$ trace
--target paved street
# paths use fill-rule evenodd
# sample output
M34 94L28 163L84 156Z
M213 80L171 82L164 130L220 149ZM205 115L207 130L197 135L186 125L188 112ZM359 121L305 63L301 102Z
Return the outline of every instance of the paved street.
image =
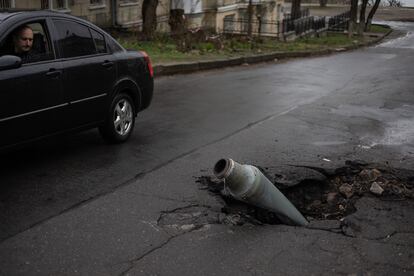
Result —
M387 201L371 196L363 196L356 204L357 211L345 219L352 234L341 230L340 221L311 221L311 229L280 225L233 225L218 223L224 201L206 191L197 180L201 177L211 175L214 162L223 157L265 168L269 175L281 175L295 183L310 177L304 166L332 169L344 166L346 160L358 160L409 170L414 168L414 93L412 84L414 57L414 23L392 23L398 30L379 45L329 56L236 67L156 79L154 104L138 118L133 138L125 145L109 146L103 143L96 130L67 137L59 141L47 141L0 156L0 275L322 275L342 274L381 275L414 275L414 204L413 200ZM400 32L410 32L398 37Z

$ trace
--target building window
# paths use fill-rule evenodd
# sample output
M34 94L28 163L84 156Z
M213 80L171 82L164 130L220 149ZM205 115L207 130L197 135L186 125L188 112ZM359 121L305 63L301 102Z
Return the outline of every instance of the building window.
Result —
M67 9L67 0L54 0L53 7L55 9Z
M104 1L102 0L90 0L90 4L95 5L100 5L104 4Z
M41 0L41 9L49 9L49 0Z
M68 0L41 0L41 9L45 9L60 10L68 10Z
M235 25L234 27L235 21L235 16L234 14L232 15L228 15L224 17L224 32L226 32L231 33L235 31Z
M10 8L14 8L15 6L14 0L0 0L0 8L5 8L3 9Z

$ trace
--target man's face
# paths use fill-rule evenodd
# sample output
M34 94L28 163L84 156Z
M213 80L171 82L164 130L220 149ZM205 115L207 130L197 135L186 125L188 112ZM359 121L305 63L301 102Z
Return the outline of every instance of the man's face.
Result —
M17 35L15 43L15 49L17 53L27 52L31 50L33 42L33 33L31 29L27 28L25 28Z

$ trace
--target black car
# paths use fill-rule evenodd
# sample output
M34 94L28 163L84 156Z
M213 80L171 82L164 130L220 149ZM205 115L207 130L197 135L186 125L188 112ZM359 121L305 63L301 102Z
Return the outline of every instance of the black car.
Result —
M47 11L32 11L28 12L0 12L0 150L26 142L57 134L97 127L102 135L107 141L117 143L127 140L132 133L137 113L149 106L153 95L153 71L149 57L143 52L125 50L108 34L98 27L82 19L60 13ZM24 59L14 53L14 33L23 26L29 26L33 34L32 56Z

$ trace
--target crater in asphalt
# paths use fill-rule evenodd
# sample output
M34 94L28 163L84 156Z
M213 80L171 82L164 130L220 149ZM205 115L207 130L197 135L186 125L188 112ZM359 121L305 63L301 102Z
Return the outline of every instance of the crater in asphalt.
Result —
M414 199L414 171L394 168L379 164L370 164L354 161L347 161L343 167L328 171L322 168L295 166L299 170L303 168L315 170L324 175L326 179L305 179L293 185L288 186L278 180L286 177L279 174L272 174L266 169L257 166L296 207L302 214L310 220L339 220L356 211L355 204L358 199L364 196L374 196L384 200L397 200ZM222 202L221 214L216 216L215 222L224 224L241 225L247 223L259 225L264 224L277 224L281 223L274 213L233 199L226 191L224 187L224 182L212 176L203 176L198 178L201 188L207 190Z

